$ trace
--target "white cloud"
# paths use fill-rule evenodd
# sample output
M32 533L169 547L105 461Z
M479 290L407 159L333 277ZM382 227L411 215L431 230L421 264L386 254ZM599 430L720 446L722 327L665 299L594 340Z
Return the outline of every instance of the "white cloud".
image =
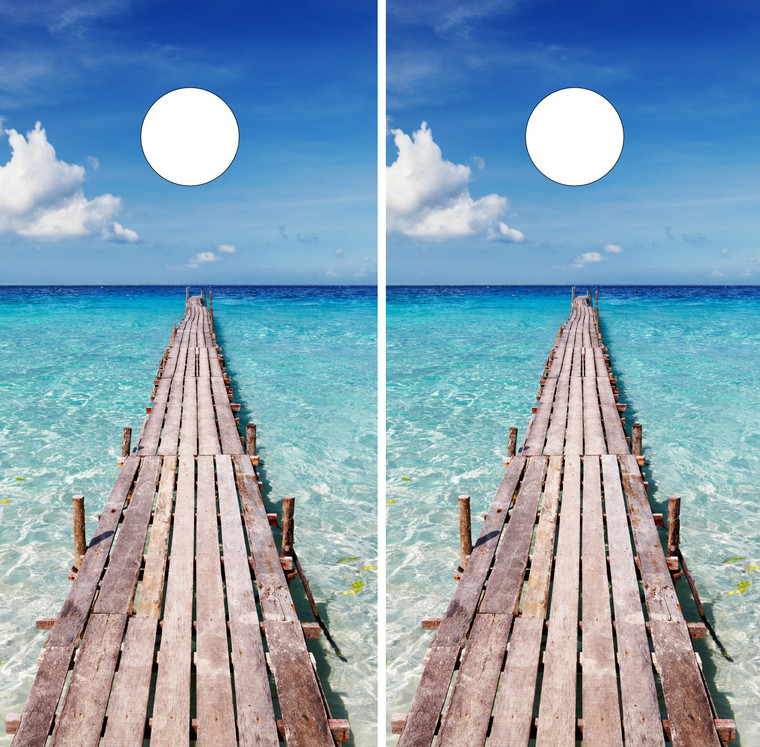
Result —
M612 244L606 244L603 248L605 252L609 253L618 254L623 252L624 250L620 245Z
M340 257L344 256L343 255L343 249L341 248L339 248L335 250L335 254Z
M224 253L235 253L239 250L233 245L229 244L221 244L217 246L217 251Z
M481 157L477 156L473 156L473 161L479 170L481 170L485 168L485 160Z
M434 241L461 238L480 238L510 242L524 241L523 233L509 227L500 220L508 208L508 198L493 194L475 200L471 197L468 186L472 172L468 166L444 160L439 146L434 142L427 124L423 122L420 129L409 136L399 129L392 130L399 157L387 168L387 228L389 232L398 232L411 237Z
M213 252L208 251L197 253L187 260L186 267L189 268L196 268L201 264L205 264L219 261L222 259Z
M711 273L712 276L717 278L720 277L724 277L725 275L723 272L716 270Z
M38 121L34 129L25 136L12 129L4 130L12 150L12 157L4 166L0 166L0 233L12 232L31 238L53 241L63 239L99 235L103 238L125 241L135 241L139 239L136 233L114 222L113 218L121 209L121 198L106 193L89 201L84 195L82 185L85 175L84 167L59 160L52 145L48 142L45 130Z
M587 264L605 261L609 259L598 252L586 252L577 257L572 266L574 268L580 268Z
M729 250L726 248L725 248L721 250L720 254L725 257L728 257L729 255Z
M121 242L134 243L139 241L139 236L135 231L125 228L117 222L113 222L111 231L104 228L102 234L103 238Z
M329 277L339 277L339 274L336 272L332 270L330 270L326 272L326 276Z

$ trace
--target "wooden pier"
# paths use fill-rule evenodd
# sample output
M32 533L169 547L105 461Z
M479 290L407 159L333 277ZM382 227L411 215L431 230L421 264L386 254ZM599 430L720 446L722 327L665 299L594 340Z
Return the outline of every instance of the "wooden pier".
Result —
M590 745L718 745L735 737L733 720L718 719L690 637L705 637L705 624L685 622L673 582L680 572L677 557L665 557L641 469L640 435L631 454L611 369L598 328L598 314L583 296L573 298L570 319L559 331L542 376L538 401L521 449L512 457L445 615L423 621L424 627L437 629L409 714L394 714L391 731L400 735L398 747L454 747L535 745L553 747L582 743Z
M151 405L133 450L126 435L123 464L59 615L38 625L52 628L40 658L40 665L23 713L5 719L15 747L45 745L143 745L145 739L156 745L279 745L317 747L348 739L348 722L332 718L305 639L319 633L319 625L299 621L284 570L293 560L278 553L264 505L256 472L255 428L247 443L239 435L229 378L213 329L213 310L207 309L205 296L186 298L186 312L161 360Z

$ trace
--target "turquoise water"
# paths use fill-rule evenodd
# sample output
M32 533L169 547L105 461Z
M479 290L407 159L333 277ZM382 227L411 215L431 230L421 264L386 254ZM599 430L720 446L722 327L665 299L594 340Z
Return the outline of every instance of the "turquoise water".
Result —
M359 570L376 564L376 296L371 288L214 288L215 329L227 361L241 422L257 422L265 503L279 513L282 495L296 495L295 542L321 614L349 662L340 662L324 639L311 642L334 716L350 718L356 746L376 744L376 622L377 570ZM0 501L0 528L0 716L23 709L47 633L35 629L36 616L57 613L70 586L67 576L73 557L71 495L85 494L88 538L118 472L122 427L131 425L136 435L149 402L153 378L172 326L184 313L184 288L0 288ZM304 619L311 619L308 604L295 583L296 602ZM365 583L359 593L343 595L357 580ZM357 556L358 560L338 564L342 558ZM3 733L0 745L11 743Z
M711 640L695 642L720 715L736 719L739 745L760 745L760 637L757 633L760 610L760 570L744 570L760 564L760 387L760 288L641 288L599 288L601 329L627 410L626 423L641 422L653 510L666 512L670 494L682 495L681 546L708 615L735 662L724 661ZM565 288L390 288L387 309L388 496L387 515L387 712L408 711L433 632L420 630L422 615L443 613L455 588L453 573L459 561L457 495L470 494L475 537L501 478L509 426L518 426L521 442L537 392L539 377L558 327L569 315L570 291ZM746 579L751 583L745 594L727 595ZM686 605L686 619L698 620L695 608ZM684 581L678 582L679 594L689 593Z

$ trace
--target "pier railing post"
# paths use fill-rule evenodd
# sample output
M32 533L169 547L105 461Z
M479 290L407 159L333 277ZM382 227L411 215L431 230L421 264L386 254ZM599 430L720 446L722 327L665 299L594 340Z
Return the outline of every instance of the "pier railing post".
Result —
M122 457L126 457L129 456L131 449L131 445L132 429L128 427L123 428L122 449Z
M516 452L516 448L518 433L518 429L515 427L511 427L509 431L508 444L508 452L507 456L511 458L515 456Z
M676 558L679 552L680 540L680 496L675 495L669 497L668 514L667 556Z
M638 456L642 456L642 427L640 423L634 423L631 430L632 450L633 455Z
M86 551L85 523L84 508L84 495L76 495L72 497L73 509L74 542L75 550L74 570L78 571L83 557Z
M288 495L283 498L282 517L282 530L281 557L291 557L293 552L294 532L294 508L295 496Z
M248 423L246 426L246 454L249 456L255 456L257 452L256 451L257 446L256 439L257 428L255 423Z
M464 569L468 557L472 552L471 522L470 503L470 495L460 495L458 498L461 559L461 567Z

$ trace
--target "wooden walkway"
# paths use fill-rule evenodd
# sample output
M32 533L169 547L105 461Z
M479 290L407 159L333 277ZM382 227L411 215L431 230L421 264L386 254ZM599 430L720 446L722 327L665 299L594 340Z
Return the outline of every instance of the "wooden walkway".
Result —
M133 452L125 459L78 572L43 650L39 669L20 721L10 719L14 747L45 745L143 745L145 739L157 745L279 745L310 747L329 745L348 738L348 722L332 720L304 636L310 625L298 619L261 495L255 466L259 458L247 455L235 420L229 378L213 330L213 317L200 297L192 297L163 357L152 403Z
M579 740L588 745L684 745L706 747L733 738L733 721L717 719L689 635L704 637L704 626L685 623L640 470L644 458L631 454L621 418L614 378L598 331L596 314L585 296L573 299L571 318L559 331L542 377L538 403L520 451L511 460L445 616L428 621L426 627L438 627L409 714L394 714L392 730L401 734L398 747L501 745L573 746Z

